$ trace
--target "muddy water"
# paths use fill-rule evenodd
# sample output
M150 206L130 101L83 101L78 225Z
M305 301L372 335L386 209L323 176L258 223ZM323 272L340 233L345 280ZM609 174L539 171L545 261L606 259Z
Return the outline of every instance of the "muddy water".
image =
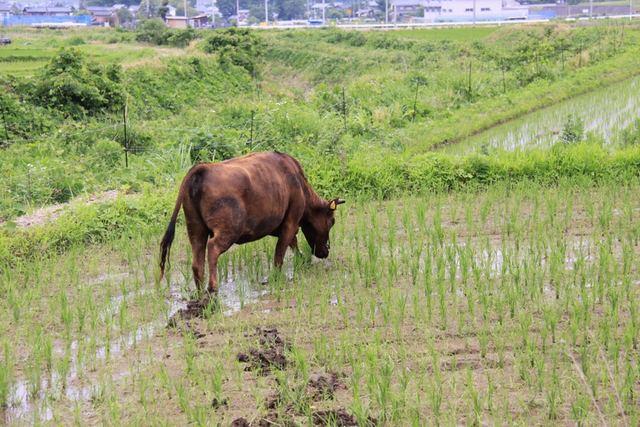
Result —
M592 132L609 143L616 143L619 139L620 130L624 129L640 116L640 77L636 77L602 89L574 98L553 106L537 111L515 120L468 138L444 149L447 153L460 154L478 151L482 146L512 150L537 146L544 147L550 146L559 140L568 116L574 115L582 120L585 132Z
M35 424L52 420L55 416L51 408L55 403L50 397L65 398L70 401L88 402L99 392L96 385L89 384L78 375L83 368L78 356L81 346L86 352L86 342L72 341L70 348L69 370L65 382L56 371L50 375L43 372L38 393L30 392L35 387L26 380L17 381L14 385L9 397L10 406L4 410L0 410L0 424ZM108 342L102 343L93 349L95 360L116 360L125 356L126 351L152 337L167 325L167 320L179 311L186 308L187 296L183 294L183 290L194 285L188 282L179 274L173 277L166 305L166 311L153 321L142 325L124 337L118 337ZM247 304L257 303L268 291L264 285L252 283L240 274L231 274L220 283L219 298L226 315L231 315L240 310ZM112 317L118 313L120 308L125 301L155 292L151 287L113 297L101 313L101 318ZM107 281L124 281L132 277L126 273L102 275L89 282L89 286L105 283ZM65 353L64 345L54 345L54 353L61 358ZM293 277L293 269L289 268L287 272L288 277ZM83 360L92 359L85 354Z

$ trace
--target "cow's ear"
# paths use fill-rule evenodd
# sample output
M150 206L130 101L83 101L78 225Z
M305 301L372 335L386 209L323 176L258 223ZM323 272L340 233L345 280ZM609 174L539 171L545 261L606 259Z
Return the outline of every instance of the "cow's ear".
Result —
M332 210L336 210L337 206L337 205L342 204L346 202L344 199L337 198L333 198L329 203L329 209Z

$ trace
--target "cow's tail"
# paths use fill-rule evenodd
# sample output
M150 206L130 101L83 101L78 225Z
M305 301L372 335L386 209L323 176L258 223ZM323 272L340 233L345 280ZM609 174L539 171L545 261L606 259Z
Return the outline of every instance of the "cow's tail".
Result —
M192 167L183 180L180 188L174 210L168 227L160 243L161 254L160 261L160 275L158 280L158 284L164 276L165 265L170 255L170 249L175 236L175 231L177 218L186 193L188 190L188 185L197 167Z

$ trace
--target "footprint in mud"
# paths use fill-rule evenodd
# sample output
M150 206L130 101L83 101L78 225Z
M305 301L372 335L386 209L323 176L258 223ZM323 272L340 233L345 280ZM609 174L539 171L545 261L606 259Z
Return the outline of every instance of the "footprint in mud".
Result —
M340 427L345 426L362 426L362 425L358 423L357 419L354 415L350 415L346 410L340 408L336 410L317 411L313 413L313 421L314 425L323 426L336 426ZM369 416L363 426L374 427L378 425L378 420Z
M176 311L174 315L168 320L167 328L173 328L178 326L178 320L189 320L197 318L204 318L215 311L217 307L217 303L208 299L203 301L197 300L191 300L186 302L186 307Z
M265 375L269 373L271 368L275 368L281 370L286 368L287 364L287 360L285 354L285 349L290 347L281 336L276 329L267 329L258 327L254 336L258 337L261 349L250 348L249 354L243 353L238 353L237 360L243 363L250 363L245 367L245 371L251 371L256 370Z
M313 412L312 417L314 426L326 426L345 427L349 426L374 427L378 426L378 420L369 416L364 423L358 423L357 418L353 415L349 414L345 409L340 408L336 410L324 410ZM283 427L293 427L297 426L293 419L286 415L275 412L268 414L263 418L258 421L258 424L251 424L244 418L238 418L231 423L230 427L272 427L276 426Z
M347 389L346 383L339 381L347 376L344 373L340 374L336 372L331 372L328 377L317 375L312 375L308 383L308 388L311 389L311 397L313 401L328 400L333 400L336 389Z
M257 424L251 424L244 418L239 418L233 421L230 426L233 427L297 427L298 425L291 419L285 416L281 416L276 413L272 413L259 420Z

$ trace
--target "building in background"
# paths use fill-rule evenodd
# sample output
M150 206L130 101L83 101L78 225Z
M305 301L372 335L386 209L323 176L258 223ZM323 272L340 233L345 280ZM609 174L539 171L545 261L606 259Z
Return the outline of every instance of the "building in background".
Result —
M188 26L188 18L187 18L183 16L167 16L166 19L166 25L171 28L186 29Z
M72 16L72 12L70 7L49 6L51 7L26 7L22 10L25 16L58 16L56 17Z
M109 21L114 12L112 7L94 6L88 6L87 9L91 16L91 20L92 26L96 25L97 26L109 26Z
M0 23L2 23L3 19L9 17L13 14L10 5L5 3L0 3Z

